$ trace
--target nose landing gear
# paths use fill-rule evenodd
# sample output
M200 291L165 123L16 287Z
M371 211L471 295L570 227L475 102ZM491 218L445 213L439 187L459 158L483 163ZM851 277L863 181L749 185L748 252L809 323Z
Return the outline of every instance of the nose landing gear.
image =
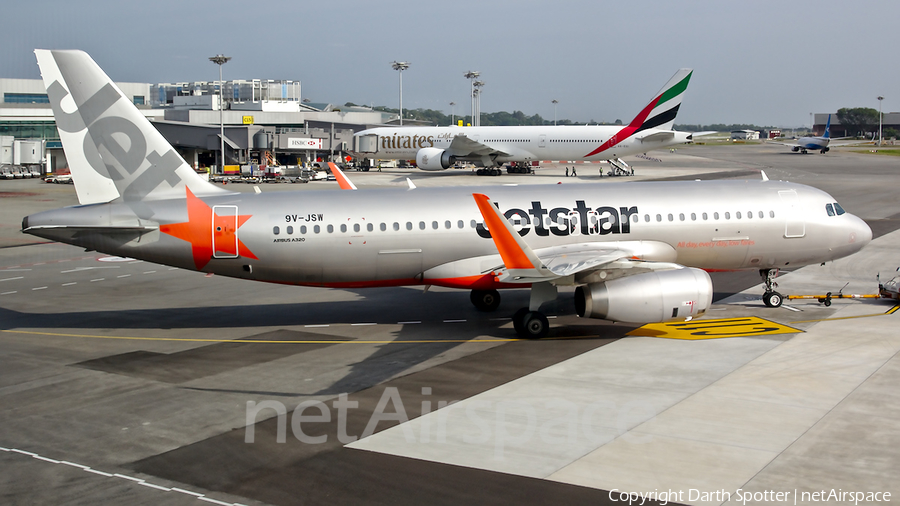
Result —
M765 290L762 299L764 303L767 307L772 307L776 308L781 306L784 298L783 295L773 289L778 285L773 281L778 274L778 269L760 269L759 273L762 278L765 285Z

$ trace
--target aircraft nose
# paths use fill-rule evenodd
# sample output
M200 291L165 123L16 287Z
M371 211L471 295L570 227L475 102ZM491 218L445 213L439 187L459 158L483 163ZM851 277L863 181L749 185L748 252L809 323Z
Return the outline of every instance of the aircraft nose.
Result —
M850 244L854 245L856 250L860 249L870 242L871 242L873 235L871 228L861 219L855 216L852 216L852 221L849 227L849 235L848 239Z

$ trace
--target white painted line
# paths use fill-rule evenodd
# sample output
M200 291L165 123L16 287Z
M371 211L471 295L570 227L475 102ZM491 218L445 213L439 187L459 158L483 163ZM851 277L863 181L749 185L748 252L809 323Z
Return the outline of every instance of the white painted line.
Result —
M785 309L796 312L802 312L802 310L800 309L789 306L783 305L782 307Z
M401 321L403 322L398 322L398 325L416 324L420 324L423 322L419 321Z
M76 282L68 282L70 283L65 283L60 286L70 286L75 285L78 283Z
M321 324L317 325L306 325L303 327L310 328L318 328L329 327L329 325L327 324Z
M67 461L60 461L61 464L63 464L82 469L86 469L89 467L87 466Z
M47 263L45 262L39 262L41 263L37 263L31 264L34 266L44 265Z
M174 270L178 270L178 268L174 268L175 267L167 269L170 271Z
M199 498L203 496L203 494L198 493L191 491L186 490L175 487L171 488L171 490L172 491L183 493L185 494L194 496Z
M0 282L7 281L22 279L24 279L23 275L18 277L14 277L10 278L0 279Z
M96 474L108 477L112 477L113 475L109 473L107 473L93 469L88 467L83 470L89 472Z
M170 489L166 487L164 487L157 485L144 481L143 481L138 484L148 487L168 492Z
M492 318L488 320L490 321L508 321L513 319L510 317L504 317L502 318Z
M150 274L158 272L154 270L150 271L146 271L142 273L144 274Z
M46 289L49 288L46 286L42 286L44 287L38 287L32 288L32 291L34 291Z
M93 279L89 282L93 282L102 281L106 279L104 278L96 278L98 279Z
M124 278L129 277L132 275L130 274L126 274L124 275L118 275L117 278Z
M56 464L60 464L60 461L40 456L41 455L35 455L33 458L45 461Z
M203 496L196 497L200 500L208 502L225 506L231 506L234 504L232 503L228 503L213 499Z
M18 449L11 449L12 452L14 452L33 457L37 456L37 454L35 453L30 452Z
M144 480L117 473L116 472L113 476L126 479L137 482L142 482L146 480Z
M6 292L0 293L0 295L5 295L14 294L18 292L16 291L10 291Z
M373 326L378 324L376 323L354 323L350 325L353 326Z
M0 447L0 451L3 451L8 452L12 450L9 449L4 447Z
M443 320L443 323L457 323L466 322L466 320L464 319L450 319L448 320Z

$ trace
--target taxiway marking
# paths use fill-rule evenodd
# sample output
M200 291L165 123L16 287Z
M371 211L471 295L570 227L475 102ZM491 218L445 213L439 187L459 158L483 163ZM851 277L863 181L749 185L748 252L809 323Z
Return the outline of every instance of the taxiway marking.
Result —
M687 322L681 322L654 324L648 324L630 332L626 335L655 337L675 339L693 340L783 334L804 332L801 330L757 317L702 320L695 320Z
M142 479L118 473L110 473L94 469L88 466L67 461L62 461L42 456L36 453L15 448L10 448L0 447L0 451L11 453L15 453L53 464L66 465L90 473L108 478L127 480L133 483L165 492L175 492L191 496L199 500L227 506L245 506L240 503L229 503L213 499L208 497L204 494L175 487L166 487L152 483Z

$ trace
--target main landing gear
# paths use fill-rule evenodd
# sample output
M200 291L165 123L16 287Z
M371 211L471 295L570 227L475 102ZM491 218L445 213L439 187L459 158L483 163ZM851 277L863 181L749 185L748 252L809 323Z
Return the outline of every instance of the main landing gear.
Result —
M514 314L513 319L514 328L520 337L530 339L539 339L547 336L549 329L549 320L539 309L545 303L556 299L558 294L557 287L546 282L532 284L529 306L520 309ZM496 310L500 303L500 296L498 290L471 290L470 299L478 310L487 312Z
M765 285L765 290L763 296L763 301L766 306L776 308L781 306L783 301L783 295L773 289L778 285L773 281L778 274L778 269L760 269L759 273L762 278Z

